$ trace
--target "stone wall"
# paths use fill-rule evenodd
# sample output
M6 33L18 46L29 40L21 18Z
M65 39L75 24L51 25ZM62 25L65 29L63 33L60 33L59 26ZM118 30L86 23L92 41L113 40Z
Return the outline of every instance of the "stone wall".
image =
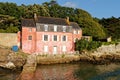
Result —
M120 43L116 45L115 44L107 45L103 45L97 49L94 53L102 55L103 54L120 54Z
M12 47L14 45L18 45L17 40L18 42L17 37L17 33L0 33L0 45L8 47Z

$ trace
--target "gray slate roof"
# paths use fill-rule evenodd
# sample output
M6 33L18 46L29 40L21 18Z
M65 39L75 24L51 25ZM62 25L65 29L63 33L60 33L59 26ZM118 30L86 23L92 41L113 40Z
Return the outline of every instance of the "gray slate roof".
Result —
M24 26L27 27L36 27L35 23L36 25L36 23L47 24L52 24L59 25L72 26L73 29L80 29L79 25L75 22L70 22L70 25L68 25L68 24L66 20L66 19L59 18L47 17L43 17L39 16L36 20L32 19L22 19L22 21L21 21L23 28Z
M81 29L77 23L75 22L70 22L70 27L71 25L73 29Z
M59 18L47 17L40 17L42 16L38 17L37 22L36 20L37 23L50 24L63 25L68 25L65 19Z
M22 26L27 27L35 27L35 23L34 19L22 19L21 24Z

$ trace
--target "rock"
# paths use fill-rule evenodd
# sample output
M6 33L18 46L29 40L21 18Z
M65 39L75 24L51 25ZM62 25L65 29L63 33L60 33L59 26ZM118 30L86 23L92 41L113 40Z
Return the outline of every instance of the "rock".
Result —
M15 63L9 62L8 63L4 63L0 65L0 67L7 69L15 69L17 67L13 64Z
M5 68L12 69L14 69L16 66L13 64L15 63L9 62L6 64L5 63Z

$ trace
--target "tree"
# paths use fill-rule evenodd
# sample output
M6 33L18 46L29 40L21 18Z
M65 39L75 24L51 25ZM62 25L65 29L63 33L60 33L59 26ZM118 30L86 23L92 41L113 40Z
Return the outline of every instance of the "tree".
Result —
M112 36L113 39L120 39L120 19L118 18L113 17L109 18L103 18L98 22L102 25L103 25L106 30L108 36Z
M76 9L75 12L76 13L75 17L77 21L76 21L82 29L83 31L83 35L86 35L94 37L92 38L95 39L100 39L106 37L105 30L104 32L104 27L101 26L98 22L93 19L89 13L85 11L80 9Z
M92 50L96 49L102 45L102 43L97 41L88 41L84 39L80 39L82 40L76 40L75 46L75 50L78 51L83 52L81 51L88 50Z
M19 28L19 21L14 17L13 17L6 15L0 15L0 32L18 32L19 31L18 26Z

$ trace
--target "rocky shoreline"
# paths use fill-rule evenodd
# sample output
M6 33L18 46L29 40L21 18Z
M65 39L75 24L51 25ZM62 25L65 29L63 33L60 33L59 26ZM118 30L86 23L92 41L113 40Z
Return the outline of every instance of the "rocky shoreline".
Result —
M74 53L76 54L67 54L51 55L35 55L36 57L37 64L53 64L64 63L68 63L76 61L81 61L88 62L94 64L108 64L113 62L115 63L119 63L120 61L120 43L117 45L112 44L114 45L112 45L102 46L97 49L98 50L92 51L85 51L80 54L76 53L78 54ZM7 48L0 47L0 67L8 69L15 69L23 67L26 63L28 55L24 54L26 53L18 52L14 52Z
M27 55L23 54L25 53L19 52L14 52L9 48L5 47L1 46L3 47L0 46L0 66L1 68L14 70L22 68L25 63L26 63Z

